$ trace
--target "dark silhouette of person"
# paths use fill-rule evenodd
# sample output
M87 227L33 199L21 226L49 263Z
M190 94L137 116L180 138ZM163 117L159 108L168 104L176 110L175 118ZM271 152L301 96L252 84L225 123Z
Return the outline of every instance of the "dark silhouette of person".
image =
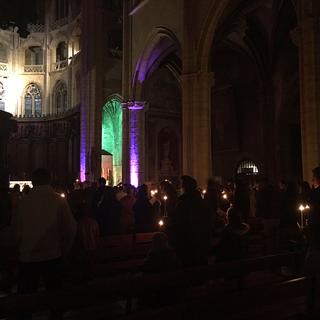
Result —
M138 232L149 232L153 230L155 226L154 211L152 206L149 200L148 193L148 187L145 185L143 185L138 188L137 194L137 198L135 204L134 203L133 208L135 223L135 231Z
M172 248L168 244L168 238L166 234L162 232L158 232L154 234L152 241L152 247L150 251L147 256L142 269L143 273L148 274L155 274L174 271L180 268L181 264ZM166 287L161 289L148 291L146 295L142 296L139 300L139 305L144 308L149 307L158 307L169 304L176 303L179 295L179 290L175 290L175 289L171 287L169 291Z
M242 221L247 221L249 217L250 211L250 205L249 188L247 184L242 180L241 179L237 179L235 184L236 184L235 192L234 193L233 206L237 208L238 211L241 215Z
M241 213L238 209L234 207L230 207L227 213L228 221L227 225L222 233L220 241L216 251L217 262L221 262L245 258L247 254L248 248L248 233L250 229L249 225L241 222Z
M182 176L181 180L182 184L183 194L178 199L178 200L173 222L171 240L172 245L176 252L179 259L185 267L204 265L208 263L208 256L210 232L209 215L204 202L200 193L197 189L197 183L195 179L189 176Z
M102 235L121 234L121 219L122 207L120 202L116 198L116 193L114 188L107 186L104 190L102 197L98 205L98 215L97 220L99 224Z
M296 227L297 223L297 209L299 205L298 198L298 190L297 185L293 182L289 182L285 191L283 192L280 207L280 223L281 227Z
M204 198L205 202L208 212L210 220L210 226L214 225L217 219L217 214L219 199L220 193L216 184L214 180L213 179L209 179L206 192Z

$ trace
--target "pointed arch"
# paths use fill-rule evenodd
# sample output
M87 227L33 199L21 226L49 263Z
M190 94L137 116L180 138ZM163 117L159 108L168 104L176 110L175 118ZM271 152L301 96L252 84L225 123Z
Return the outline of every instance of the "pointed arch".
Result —
M26 86L26 87L24 91L24 115L28 117L37 116L41 116L42 114L42 97L40 87L35 83L31 83Z
M64 81L58 80L56 84L55 85L53 92L53 109L55 113L63 113L66 109L67 111L67 104L68 100L67 96L67 86Z
M103 153L107 152L108 154L112 156L112 178L113 182L117 184L122 181L122 99L119 95L116 94L109 96L105 104L102 109L102 139L101 144Z
M181 52L181 46L179 41L175 34L169 29L161 26L158 26L153 29L149 36L136 64L135 72L133 78L133 84L135 99L138 99L141 92L139 92L139 85L141 88L141 85L159 65L167 56L174 52Z

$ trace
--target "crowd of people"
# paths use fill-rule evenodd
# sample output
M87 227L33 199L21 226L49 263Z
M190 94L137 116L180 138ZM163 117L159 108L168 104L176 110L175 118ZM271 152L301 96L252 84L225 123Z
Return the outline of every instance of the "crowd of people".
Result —
M25 188L21 193L19 185L9 190L7 175L2 175L0 181L0 236L2 240L8 236L18 249L19 260L18 285L18 293L27 293L35 291L39 284L40 275L44 278L46 286L50 291L61 286L60 279L62 261L71 252L75 253L83 264L88 264L88 258L97 248L101 237L112 235L151 232L155 232L152 247L143 267L143 272L156 272L172 270L183 267L191 267L208 264L208 255L214 255L217 262L243 258L247 256L251 217L280 220L280 229L289 238L295 233L302 234L301 216L298 211L299 204L308 205L310 212L303 217L305 224L309 226L309 266L320 257L320 187L320 167L314 170L314 179L312 188L305 182L298 185L281 181L277 187L272 187L265 178L254 182L247 179L231 180L223 186L210 179L206 189L200 189L195 179L189 176L182 176L180 189L167 180L151 185L142 185L137 188L131 185L122 184L115 187L108 186L105 179L101 178L95 183L81 182L77 180L65 190L53 188L50 184L50 173L45 169L37 169L32 176L33 189Z

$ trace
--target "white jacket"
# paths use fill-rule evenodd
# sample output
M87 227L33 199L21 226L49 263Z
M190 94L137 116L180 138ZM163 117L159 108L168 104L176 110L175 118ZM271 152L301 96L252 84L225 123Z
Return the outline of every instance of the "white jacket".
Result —
M31 190L29 195L24 198L18 203L15 219L15 230L18 243L20 262L35 262L51 260L62 257L71 249L74 239L76 233L77 225L72 215L68 204L65 199L61 198L49 185L35 187Z

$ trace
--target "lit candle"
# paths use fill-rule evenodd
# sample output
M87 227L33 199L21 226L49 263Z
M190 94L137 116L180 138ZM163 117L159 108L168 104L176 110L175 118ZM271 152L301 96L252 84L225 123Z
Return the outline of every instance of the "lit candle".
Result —
M159 220L158 225L159 223L160 228L161 227L164 225L164 221L163 220Z
M202 192L203 195L205 195L207 191L206 190L205 188Z
M302 228L304 224L303 210L304 212L305 208L302 204L299 206L300 213L301 225L300 223L301 227Z
M223 197L223 199L227 200L228 198L227 194L224 193L222 197Z
M164 217L167 217L167 215L166 202L168 198L166 194L163 198L164 202Z
M62 193L59 195L63 198L65 198L65 194L63 193Z

